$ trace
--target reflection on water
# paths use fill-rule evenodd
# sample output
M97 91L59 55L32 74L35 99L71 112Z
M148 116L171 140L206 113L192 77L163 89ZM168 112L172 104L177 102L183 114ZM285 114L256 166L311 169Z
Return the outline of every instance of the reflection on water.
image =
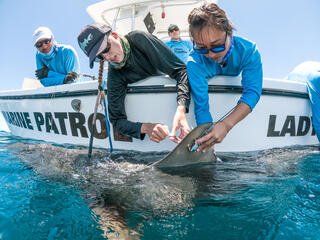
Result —
M9 150L35 172L51 182L59 182L80 189L87 204L98 217L97 221L106 236L110 239L208 239L208 234L214 234L216 239L236 239L240 238L257 239L278 239L297 232L297 222L302 226L309 226L309 237L320 230L313 231L310 236L310 228L319 228L320 215L314 213L319 210L320 196L320 177L314 178L320 174L320 165L317 160L320 155L317 147L276 149L258 152L231 154L220 154L218 162L194 166L160 170L148 167L149 164L163 157L166 153L156 153L144 154L137 152L117 152L110 157L103 151L94 151L92 158L88 160L86 150L67 148L45 144L31 144L18 142L10 145ZM306 236L306 231L299 231L298 236ZM307 221L301 219L301 216L308 216ZM313 164L310 171L309 161Z

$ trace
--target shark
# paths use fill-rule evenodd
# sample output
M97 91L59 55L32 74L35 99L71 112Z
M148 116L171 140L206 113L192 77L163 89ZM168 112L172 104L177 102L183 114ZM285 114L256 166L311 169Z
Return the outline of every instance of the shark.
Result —
M137 211L149 215L164 216L179 212L187 211L194 206L194 200L198 193L198 184L197 177L186 173L185 169L191 166L193 172L195 164L204 163L211 163L215 161L215 155L213 150L204 153L198 152L190 152L189 146L210 127L209 123L195 128L177 145L175 149L159 160L158 159L165 154L152 154L153 158L151 166L149 160L140 160L146 155L133 152L117 151L110 156L103 151L95 149L89 160L86 149L60 146L43 143L18 143L11 145L10 150L26 164L40 175L45 177L52 181L60 181L74 186L83 192L83 198L87 201L88 205L99 218L99 223L104 232L104 236L109 239L119 239L119 235L126 239L139 239L138 230L130 229L125 220L126 211ZM206 170L202 168L200 176ZM206 177L212 174L210 169Z
M214 149L212 148L205 152L197 151L192 151L192 146L195 146L195 140L205 135L211 128L212 130L213 123L205 123L198 126L191 131L176 147L163 158L156 162L151 165L151 167L163 168L180 167L184 167L188 165L191 165L204 163L208 163L216 161L217 159Z
M105 151L95 149L90 159L88 158L86 149L77 149L51 145L52 144L37 144L17 143L10 146L10 151L35 172L50 181L58 181L72 186L80 191L87 204L97 216L99 220L100 227L104 232L104 236L109 239L139 239L139 230L134 227L129 227L125 220L127 212L140 212L144 216L166 216L177 212L181 213L193 207L195 198L197 194L197 183L192 176L181 176L170 173L155 167L151 167L139 158L146 156L134 153L115 152L112 156L108 156Z

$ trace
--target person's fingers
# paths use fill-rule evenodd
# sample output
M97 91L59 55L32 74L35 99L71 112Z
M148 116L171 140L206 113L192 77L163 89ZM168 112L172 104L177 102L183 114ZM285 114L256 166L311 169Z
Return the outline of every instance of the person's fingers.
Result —
M169 138L172 142L177 143L177 144L181 142L181 139L179 137L175 136L169 136Z
M169 135L169 136L173 136L171 137L175 136L177 131L178 131L179 127L178 125L174 125Z
M158 132L160 131L154 130L151 136L153 137L151 138L157 139L159 141L163 140L163 135L159 133L161 132Z
M179 138L182 139L187 136L190 131L190 129L181 128L180 131L180 133Z
M199 144L199 150L201 151L205 151L209 148L211 147L219 141L216 140L218 140L215 135L211 132L210 133L203 137L197 140L196 141L197 144Z
M208 141L206 142L201 144L198 149L200 151L205 152L216 144L216 142L214 141Z
M168 136L170 131L169 132L169 127L165 125L159 124L159 126L156 126L160 129L161 133L162 133L167 136Z
M213 134L212 133L211 131L210 133L209 133L206 135L196 140L196 143L200 145L201 144L203 144L208 141L212 138L214 138Z
M152 136L150 136L150 140L156 142L156 143L160 143L160 140L159 139Z
M169 130L167 126L159 124L158 124L153 128L152 133L151 135L152 139L159 141L163 140L168 136L169 132Z

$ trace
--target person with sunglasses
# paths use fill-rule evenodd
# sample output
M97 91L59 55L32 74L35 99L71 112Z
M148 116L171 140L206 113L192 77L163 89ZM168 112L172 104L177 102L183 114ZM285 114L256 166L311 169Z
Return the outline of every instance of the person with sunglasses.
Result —
M207 3L192 10L188 16L189 30L190 35L194 43L193 50L190 54L187 64L187 69L194 102L194 109L197 125L213 121L209 108L208 84L208 80L218 75L236 76L241 75L243 89L242 94L236 106L228 116L222 121L217 123L213 129L206 135L196 141L199 146L198 151L204 151L218 143L222 142L225 137L228 133L237 123L243 119L253 110L260 98L262 90L263 75L261 57L259 52L255 43L241 37L233 35L234 27L226 15L225 11L220 8L215 3Z
M94 62L103 60L109 62L107 86L108 91L107 95L109 116L111 122L116 130L122 134L143 140L146 133L150 140L158 143L163 140L168 136L173 142L178 142L187 135L190 130L186 117L190 102L190 88L185 64L160 40L156 37L148 33L140 31L133 31L124 36L120 36L107 25L99 23L96 23L85 26L78 36L78 42L80 47L89 58L89 64L92 69ZM127 119L125 108L125 100L128 84L137 82L151 76L166 74L177 81L177 109L174 117L172 130L169 134L169 127L161 123L149 123L133 122ZM176 138L176 133L180 129L180 136Z
M46 27L40 27L35 30L33 35L33 39L34 45L37 50L36 57L36 63L37 69L35 72L37 79L46 87L50 86L59 85L81 81L78 74L80 70L79 64L79 60L76 51L72 47L67 45L57 44L52 33L50 29Z
M165 43L181 60L185 63L187 62L188 56L190 52L192 49L192 45L191 41L186 40L182 40L180 36L180 31L179 27L175 24L170 24L168 28L168 34L170 37L171 38L170 41L165 41Z

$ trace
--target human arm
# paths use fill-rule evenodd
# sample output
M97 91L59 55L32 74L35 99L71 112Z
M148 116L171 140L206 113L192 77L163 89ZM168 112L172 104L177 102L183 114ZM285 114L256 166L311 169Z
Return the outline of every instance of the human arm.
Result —
M147 133L151 141L159 142L165 138L169 134L168 126L161 124L153 123L149 123L133 122L128 120L125 109L125 100L127 88L127 84L124 75L121 71L110 68L108 73L107 90L109 118L114 128L122 134L126 135L143 140Z
M169 134L169 130L168 126L158 123L143 123L141 127L141 134L148 134L150 140L158 143L166 138Z
M125 101L127 85L123 75L119 71L112 68L109 68L108 74L107 89L108 111L110 120L114 128L122 134L143 140L146 134L141 132L142 123L138 122L132 122L127 119L125 108Z
M178 105L182 105L186 107L188 113L190 101L190 87L188 78L186 70L186 66L166 45L160 40L156 37L150 34L140 31L136 31L132 34L131 39L138 49L148 58L150 63L157 69L161 72L168 75L173 79L177 81L177 99Z
M144 54L152 65L161 72L169 75L169 76L177 81L177 113L174 118L174 127L172 133L176 133L175 126L181 126L185 129L189 129L186 119L185 115L188 111L190 102L190 87L186 70L185 64L169 49L167 47L163 42L154 36L146 33L140 32L136 32L131 38L131 39L140 51L144 53ZM179 110L180 107L184 107L184 111Z
M217 143L221 143L230 130L239 122L247 116L251 111L251 110L250 106L243 102L240 102L232 112L222 121L217 123L214 127L208 134L203 137L196 140L196 144L200 145L199 146L199 151L203 151L204 152Z
M208 78L215 76L215 68L210 69L208 68L212 66L207 66L203 61L198 55L198 54L194 52L189 56L189 60L187 66L188 75L192 93L192 97L194 101L194 112L197 124L198 125L205 123L212 122L213 120L209 108L208 82Z
M173 125L172 130L169 135L170 140L176 143L178 143L190 132L190 128L187 121L186 116L186 108L183 106L178 106L173 120ZM176 134L179 129L180 129L180 134L178 138L176 135Z
M243 102L250 106L251 112L258 102L260 98L262 91L263 78L263 74L261 58L260 54L255 44L254 44L250 52L247 53L244 58L241 65L242 72L240 77L242 78L241 83L243 87L242 95L238 102L238 103Z
M64 81L69 72L74 72L79 73L79 62L78 57L75 51L71 48L63 48L61 49L56 49L57 53L50 60L46 60L41 54L37 54L36 59L37 71L43 67L43 65L48 66L49 70L46 77L39 79L41 83L45 86L51 86L64 84ZM68 81L76 79L73 77L71 80L70 77Z
M40 80L47 77L48 76L49 68L45 65L42 63L42 67L37 69L35 72L35 76L36 76L38 80Z
M199 149L204 151L215 144L222 142L225 137L230 130L240 121L246 117L253 109L259 100L262 90L262 67L261 58L259 53L254 44L252 49L244 54L241 67L242 71L242 80L243 92L237 106L228 117L223 120L222 122L218 122L208 135L205 136L196 141L199 145L201 143Z

